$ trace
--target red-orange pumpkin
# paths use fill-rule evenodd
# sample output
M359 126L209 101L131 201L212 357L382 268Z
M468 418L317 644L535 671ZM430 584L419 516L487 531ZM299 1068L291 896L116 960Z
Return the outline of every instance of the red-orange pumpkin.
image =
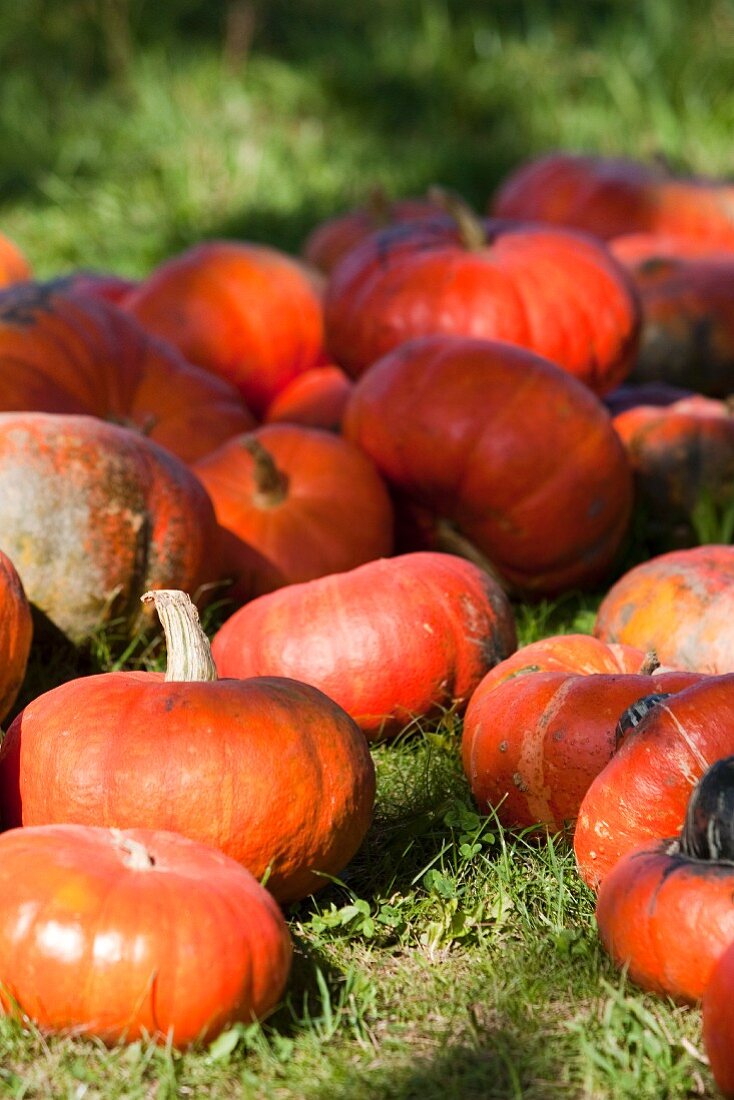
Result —
M453 555L425 552L372 562L353 570L281 589L247 604L225 622L213 639L212 651L221 676L286 675L316 685L346 709L370 738L395 736L416 717L436 717L453 705L461 710L486 671L516 648L515 626L510 604L498 584L478 567Z
M0 286L6 286L21 281L30 279L32 275L31 268L26 258L12 241L4 235L0 235Z
M603 944L618 966L625 966L632 981L644 988L689 1003L700 1001L718 959L734 938L734 856L733 831L734 756L716 762L703 776L689 799L684 826L679 836L633 850L616 864L600 886L596 910L597 925Z
M250 1022L267 1014L277 1004L286 982L291 958L290 936L275 901L244 868L221 853L171 832L123 831L63 824L54 826L14 829L0 836L0 1013L21 1017L42 1029L97 1037L110 1044L150 1037L179 1047L210 1039L236 1021Z
M353 384L340 367L332 364L313 368L299 375L278 393L267 409L264 418L265 423L283 422L336 431L340 430L344 412Z
M731 1005L731 992L734 987L734 937L714 964L703 994L702 1005L702 1033L704 1048L717 1086L726 1100L734 1099L734 1016Z
M24 678L32 639L33 628L29 603L16 569L7 555L0 551L0 722L4 719L14 702Z
M734 546L710 544L663 554L632 568L610 588L599 608L593 634L608 643L621 642L647 650L654 649L663 663L675 667L716 674L734 671Z
M632 504L632 477L624 449L601 402L583 384L531 352L503 343L442 335L407 342L375 364L356 384L345 413L344 434L369 454L391 487L442 521L437 545L456 546L456 533L508 582L523 592L550 593L598 581L606 574L626 531Z
M337 704L310 685L284 678L217 679L208 644L191 605L180 593L151 592L164 624L169 648L168 673L114 672L73 680L40 696L25 707L11 725L0 749L0 813L5 826L65 823L173 830L222 850L260 878L267 876L267 886L280 901L295 901L321 888L348 863L361 843L371 819L375 785L374 768L366 741L356 725Z
M734 752L734 674L706 678L656 705L637 725L629 728L617 751L590 786L580 806L574 837L574 849L580 873L589 886L595 889L621 858L636 847L677 835L682 827L691 790L710 765Z
M187 461L193 461L217 447L227 438L254 426L254 420L234 387L191 365L172 347L150 336L140 325L109 302L67 291L62 284L24 283L0 293L0 412L25 411L90 415L134 427Z
M352 443L326 431L285 424L268 426L232 439L192 467L209 494L223 532L223 561L236 586L229 594L240 602L287 585L350 569L391 553L393 540L392 508L386 487L368 457Z
M318 364L323 344L323 319L320 295L297 261L272 247L224 240L203 242L162 263L125 300L125 307L150 331L177 346L187 359L236 385L250 409L260 416L278 392L298 374Z
M468 224L463 215L460 224L450 219L412 223L374 234L351 252L331 275L325 298L327 346L337 363L356 378L383 355L412 338L438 333L507 341L541 354L601 394L619 384L631 370L638 342L639 304L627 275L602 245L588 237L566 231L518 223L474 219Z

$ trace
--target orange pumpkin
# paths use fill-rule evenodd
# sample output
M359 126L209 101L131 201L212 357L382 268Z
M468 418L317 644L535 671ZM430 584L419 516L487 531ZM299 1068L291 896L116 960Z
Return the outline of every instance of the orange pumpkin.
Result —
M33 628L30 607L19 576L11 560L0 550L0 722L4 719L15 701L24 678L32 639Z
M282 422L336 431L340 430L344 412L352 387L352 382L338 366L332 364L313 368L299 375L278 393L267 409L264 418L265 423Z
M18 282L30 279L32 275L31 268L26 258L12 241L5 236L0 234L0 288Z

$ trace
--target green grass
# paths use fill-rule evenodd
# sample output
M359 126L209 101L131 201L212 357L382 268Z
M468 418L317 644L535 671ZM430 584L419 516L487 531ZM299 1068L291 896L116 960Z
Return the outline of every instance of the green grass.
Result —
M43 278L81 265L141 276L162 258L204 237L235 235L295 251L317 220L361 199L378 180L395 194L419 193L435 182L460 190L479 208L516 162L555 146L643 157L664 156L678 169L731 174L733 4L727 0L558 0L464 0L311 0L254 4L258 20L252 51L235 65L226 50L222 5L186 0L155 6L145 0L28 0L0 16L0 229L20 243ZM591 897L576 875L567 840L512 836L476 814L459 763L460 724L449 715L443 724L375 749L379 799L372 833L341 881L287 913L297 952L285 1003L262 1027L233 1028L207 1049L184 1054L139 1043L115 1050L71 1037L49 1038L0 1021L0 1095L16 1097L294 1097L317 1100L450 1097L611 1100L716 1095L701 1054L698 1013L641 994L610 966L597 943ZM161 662L155 636L141 638L126 652L108 632L83 655L51 641L36 643L21 701L73 676L113 667L153 667ZM559 601L516 607L522 642L557 631L591 629L598 597L571 593Z

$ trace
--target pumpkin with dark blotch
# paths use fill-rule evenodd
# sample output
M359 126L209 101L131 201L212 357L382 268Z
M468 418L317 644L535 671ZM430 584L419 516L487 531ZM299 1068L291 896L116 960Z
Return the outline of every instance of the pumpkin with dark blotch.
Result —
M374 234L349 254L332 274L325 296L326 348L347 372L356 378L381 357L410 339L436 334L506 341L542 355L601 394L621 383L632 368L637 347L640 316L636 294L626 273L599 242L581 234L534 225L499 221L483 221L459 208L455 219L416 222Z
M626 533L632 505L632 476L624 449L601 402L585 386L549 362L511 344L442 335L407 342L375 364L356 384L346 410L343 432L370 456L392 489L433 516L435 546L474 556L515 588L525 593L548 594L596 582L605 576Z
M254 426L253 417L233 387L186 362L176 349L150 336L137 323L110 302L73 291L63 279L58 283L24 283L0 293L0 412L25 411L90 415L135 428L186 461L193 461L212 450L230 436Z
M117 830L62 824L9 830L0 837L0 1012L49 1032L63 1032L98 1038L111 1045L146 1038L178 1047L209 1041L229 1025L259 1020L276 1006L287 980L292 952L288 930L275 900L243 867L215 850L169 831Z
M650 232L690 237L726 248L734 247L734 187L729 183L703 178L676 176L659 163L653 165L626 159L561 152L554 152L522 164L503 181L490 204L491 211L495 216L526 219L582 229L605 239L631 233Z
M629 379L636 382L662 382L687 388L701 394L724 397L734 391L734 252L723 250L716 251L708 244L677 238L641 234L617 238L609 244L612 252L628 271L640 296L643 321L639 351Z
M349 862L361 843L371 820L375 786L374 766L363 734L340 706L312 686L282 677L218 680L207 641L190 601L180 592L153 591L146 596L155 603L164 626L168 650L167 675L149 672L113 672L72 680L36 698L22 710L11 725L0 750L0 812L5 827L61 823L172 830L222 850L251 871L281 901L294 901L320 889Z
M188 360L233 384L256 415L261 416L276 394L301 372L319 364L323 346L323 319L321 298L311 278L297 261L277 249L245 242L224 240L203 242L163 262L125 299L124 306L146 329L175 345Z
M3 720L14 703L24 678L32 640L33 629L30 606L17 571L8 556L0 550L0 721Z
M594 635L608 643L622 643L656 651L662 663L674 667L715 674L734 671L734 546L709 544L660 554L632 568L612 585L600 605L594 628Z
M351 571L284 588L245 605L224 623L213 639L212 651L221 676L286 675L316 685L347 710L369 738L394 737L416 718L436 718L452 706L461 711L485 672L517 646L512 606L497 582L480 568L453 555L425 552L371 562Z
M92 417L41 413L0 413L0 547L12 560L40 620L47 621L75 644L88 641L100 628L112 624L119 637L131 637L144 623L139 597L149 588L183 584L193 592L222 579L214 550L217 540L217 525L209 496L189 468L176 456L136 432Z
M286 424L270 425L232 439L192 467L209 494L223 533L222 548L225 571L236 581L230 596L240 602L284 586L351 569L391 553L393 538L392 508L386 487L369 458L350 442L327 431Z
M615 674L519 670L513 677L496 682L491 671L475 690L465 714L462 747L464 769L477 805L485 812L493 811L508 828L523 828L539 824L555 831L573 827L582 799L593 779L610 760L629 708L655 705L660 696L666 697L700 679L695 673L657 672L650 670Z
M642 988L671 997L680 1002L694 1003L700 1001L717 961L734 937L734 756L717 761L706 771L691 794L681 835L633 850L616 864L602 883L597 899L596 918L601 940L617 966L625 967L630 979Z
M710 765L734 752L734 675L708 677L660 702L636 724L628 726L614 755L590 786L581 804L574 834L574 851L581 876L593 889L597 888L621 858L639 846L677 835L682 827L691 790Z

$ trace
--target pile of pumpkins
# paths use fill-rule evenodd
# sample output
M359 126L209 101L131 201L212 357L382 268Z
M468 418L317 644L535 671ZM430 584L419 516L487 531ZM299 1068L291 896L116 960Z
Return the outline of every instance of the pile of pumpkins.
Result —
M721 1006L734 965L734 715L734 546L696 543L696 509L734 512L734 423L726 396L734 389L734 228L732 187L626 161L557 153L522 166L502 183L483 218L445 190L394 203L376 192L365 206L317 225L296 259L266 245L209 240L170 258L140 281L82 270L41 284L9 240L0 247L0 711L7 717L20 691L34 629L83 647L106 624L128 639L157 613L167 642L167 673L120 671L72 680L30 701L10 722L0 757L0 1006L49 1030L71 1029L116 1043L146 1035L181 1046L211 1039L229 1023L266 1016L286 989L291 947L280 905L307 897L340 873L364 841L372 813L376 780L369 745L453 708L464 715L462 761L477 805L512 827L573 833L579 873L598 894L598 928L607 949L641 986L706 1006L705 1036L713 1067L727 1095L734 1095L733 1028ZM512 603L609 584L593 634L549 638L518 650ZM656 553L620 576L634 514ZM221 598L231 611L209 646L196 609Z

